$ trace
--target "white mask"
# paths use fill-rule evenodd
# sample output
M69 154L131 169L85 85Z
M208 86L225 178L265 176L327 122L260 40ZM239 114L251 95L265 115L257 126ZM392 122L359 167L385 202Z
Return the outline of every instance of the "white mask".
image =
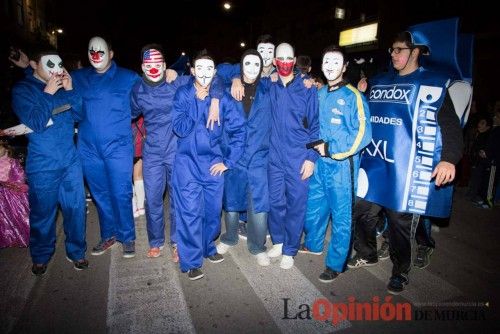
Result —
M164 75L166 68L166 64L165 64L163 55L157 49L151 49L146 51L143 55L142 70L149 81L154 82L159 82L164 79Z
M47 73L50 78L53 75L59 75L63 73L63 66L62 59L57 55L44 55L46 56L42 56L40 62L42 65L43 70Z
M260 59L257 55L253 54L249 54L244 57L242 65L243 71L244 76L248 79L252 81L256 79L259 75L261 71L261 63Z
M272 65L272 61L274 57L275 46L271 43L259 43L257 47L257 50L260 54L263 60L264 66L264 67L268 67Z
M327 52L323 58L322 66L322 70L325 76L328 81L335 81L342 78L342 74L343 74L345 70L344 65L344 59L343 55L339 52Z
M195 61L193 73L198 84L204 87L209 86L215 74L215 66L213 60L209 59L199 59Z
M88 50L88 56L90 63L95 69L100 70L104 69L108 66L110 61L111 61L110 52L107 42L103 38L99 37L94 37L89 41Z

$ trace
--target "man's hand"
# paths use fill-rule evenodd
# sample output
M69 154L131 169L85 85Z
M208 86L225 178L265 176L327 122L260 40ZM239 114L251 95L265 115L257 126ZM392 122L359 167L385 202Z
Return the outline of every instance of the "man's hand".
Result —
M241 101L244 96L244 87L241 81L241 79L237 78L236 78L232 80L231 90L231 94L234 99L238 101Z
M304 86L308 89L310 89L314 84L315 83L313 79L304 79L303 82Z
M278 73L274 72L276 73L272 73L270 76L271 83L272 82L277 82L279 78Z
M455 165L445 161L440 161L434 170L431 176L431 178L435 178L435 182L436 186L439 186L444 185L453 181L455 177Z
M52 95L56 93L61 87L63 87L62 79L62 75L58 75L54 74L49 79L46 84L46 87L44 88L44 92L49 94Z
M209 112L209 113L206 126L207 129L213 130L215 122L220 126L220 122L219 113L220 109L219 108L219 99L213 98L212 97Z
M213 176L222 175L222 173L226 171L228 169L222 162L214 164L210 168L210 174Z
M66 69L63 70L62 79L62 87L67 91L71 90L73 89L72 84L72 79Z
M488 158L487 157L486 152L483 150L479 150L478 154L479 156L480 157L484 159Z
M8 58L12 63L18 67L25 69L26 68L29 66L29 59L27 55L21 50L18 50L20 55L19 61L12 58L14 55L11 51L11 53Z
M196 86L196 96L199 100L203 100L209 95L208 86L207 88L201 87Z
M169 83L174 82L178 75L176 71L171 69L167 69L165 72L165 74L166 82Z
M324 157L326 156L325 143L320 143L322 144L319 144L315 146L314 145L314 149L320 154L320 156Z
M306 160L305 160L301 168L301 170L300 172L302 175L301 179L304 180L308 179L313 173L314 169L314 164L312 161Z
M357 85L357 88L359 91L364 93L367 89L368 84L367 81L366 77L362 77L364 78L361 78Z

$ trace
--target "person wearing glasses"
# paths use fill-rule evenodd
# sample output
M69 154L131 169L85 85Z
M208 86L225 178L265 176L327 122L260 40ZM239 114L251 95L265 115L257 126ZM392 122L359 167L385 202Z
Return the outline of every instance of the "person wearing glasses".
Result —
M429 55L432 51L428 36L418 30L398 33L389 49L394 71L371 78L368 94L373 136L372 143L366 149L361 161L358 195L363 198L358 202L357 209L363 209L368 217L383 210L387 216L389 233L390 255L393 265L392 274L387 287L389 294L400 294L409 282L408 276L412 262L411 240L416 237L418 246L417 257L414 262L415 266L426 267L435 245L427 232L415 230L425 229L423 224L418 224L421 217L449 217L451 210L453 188L451 184L455 177L455 166L461 158L463 143L461 125L448 90L450 79L447 75L428 70L419 64L420 57ZM362 252L358 252L348 265L352 269L377 263L376 234L374 219L365 219L356 232L365 235L357 240L364 243ZM366 91L366 80L358 86Z

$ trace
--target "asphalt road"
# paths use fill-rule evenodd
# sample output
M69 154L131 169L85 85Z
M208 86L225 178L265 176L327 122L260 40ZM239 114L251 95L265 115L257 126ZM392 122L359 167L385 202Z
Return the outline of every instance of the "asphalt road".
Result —
M246 249L246 241L242 240L226 254L224 263L215 264L205 261L203 268L206 277L197 281L189 281L170 260L170 249L165 249L162 256L156 259L147 259L147 237L144 218L137 219L137 256L132 259L122 259L119 245L102 256L94 257L88 250L89 270L77 272L65 258L62 228L59 223L57 249L45 276L36 278L30 273L31 260L27 249L0 249L0 333L296 333L442 333L499 332L500 277L497 256L500 251L500 206L490 210L477 208L463 198L464 189L458 188L455 195L453 213L449 224L433 234L437 247L426 270L413 269L410 274L410 284L400 296L395 296L387 303L386 285L390 275L391 260L381 261L378 266L347 271L331 284L320 283L317 278L324 268L324 256L298 254L292 270L279 269L279 257L267 268L260 267ZM87 239L89 250L98 240L99 230L95 208L91 203L87 221ZM319 314L313 311L313 305L323 299ZM377 309L379 320L369 320L367 312L374 317ZM399 307L409 313L389 313ZM396 320L398 314L408 320ZM390 320L380 320L382 313ZM323 315L327 321L318 320ZM364 302L364 314L360 308Z

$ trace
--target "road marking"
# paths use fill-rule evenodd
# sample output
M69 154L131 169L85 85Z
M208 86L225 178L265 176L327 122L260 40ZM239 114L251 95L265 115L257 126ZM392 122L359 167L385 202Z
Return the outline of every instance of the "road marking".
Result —
M195 333L195 331L180 283L177 265L170 260L171 252L166 246L160 258L152 259L146 258L148 246L145 220L141 219L136 222L136 257L131 259L123 259L122 254L122 246L112 248L110 268L110 278L108 299L107 326L110 333Z

